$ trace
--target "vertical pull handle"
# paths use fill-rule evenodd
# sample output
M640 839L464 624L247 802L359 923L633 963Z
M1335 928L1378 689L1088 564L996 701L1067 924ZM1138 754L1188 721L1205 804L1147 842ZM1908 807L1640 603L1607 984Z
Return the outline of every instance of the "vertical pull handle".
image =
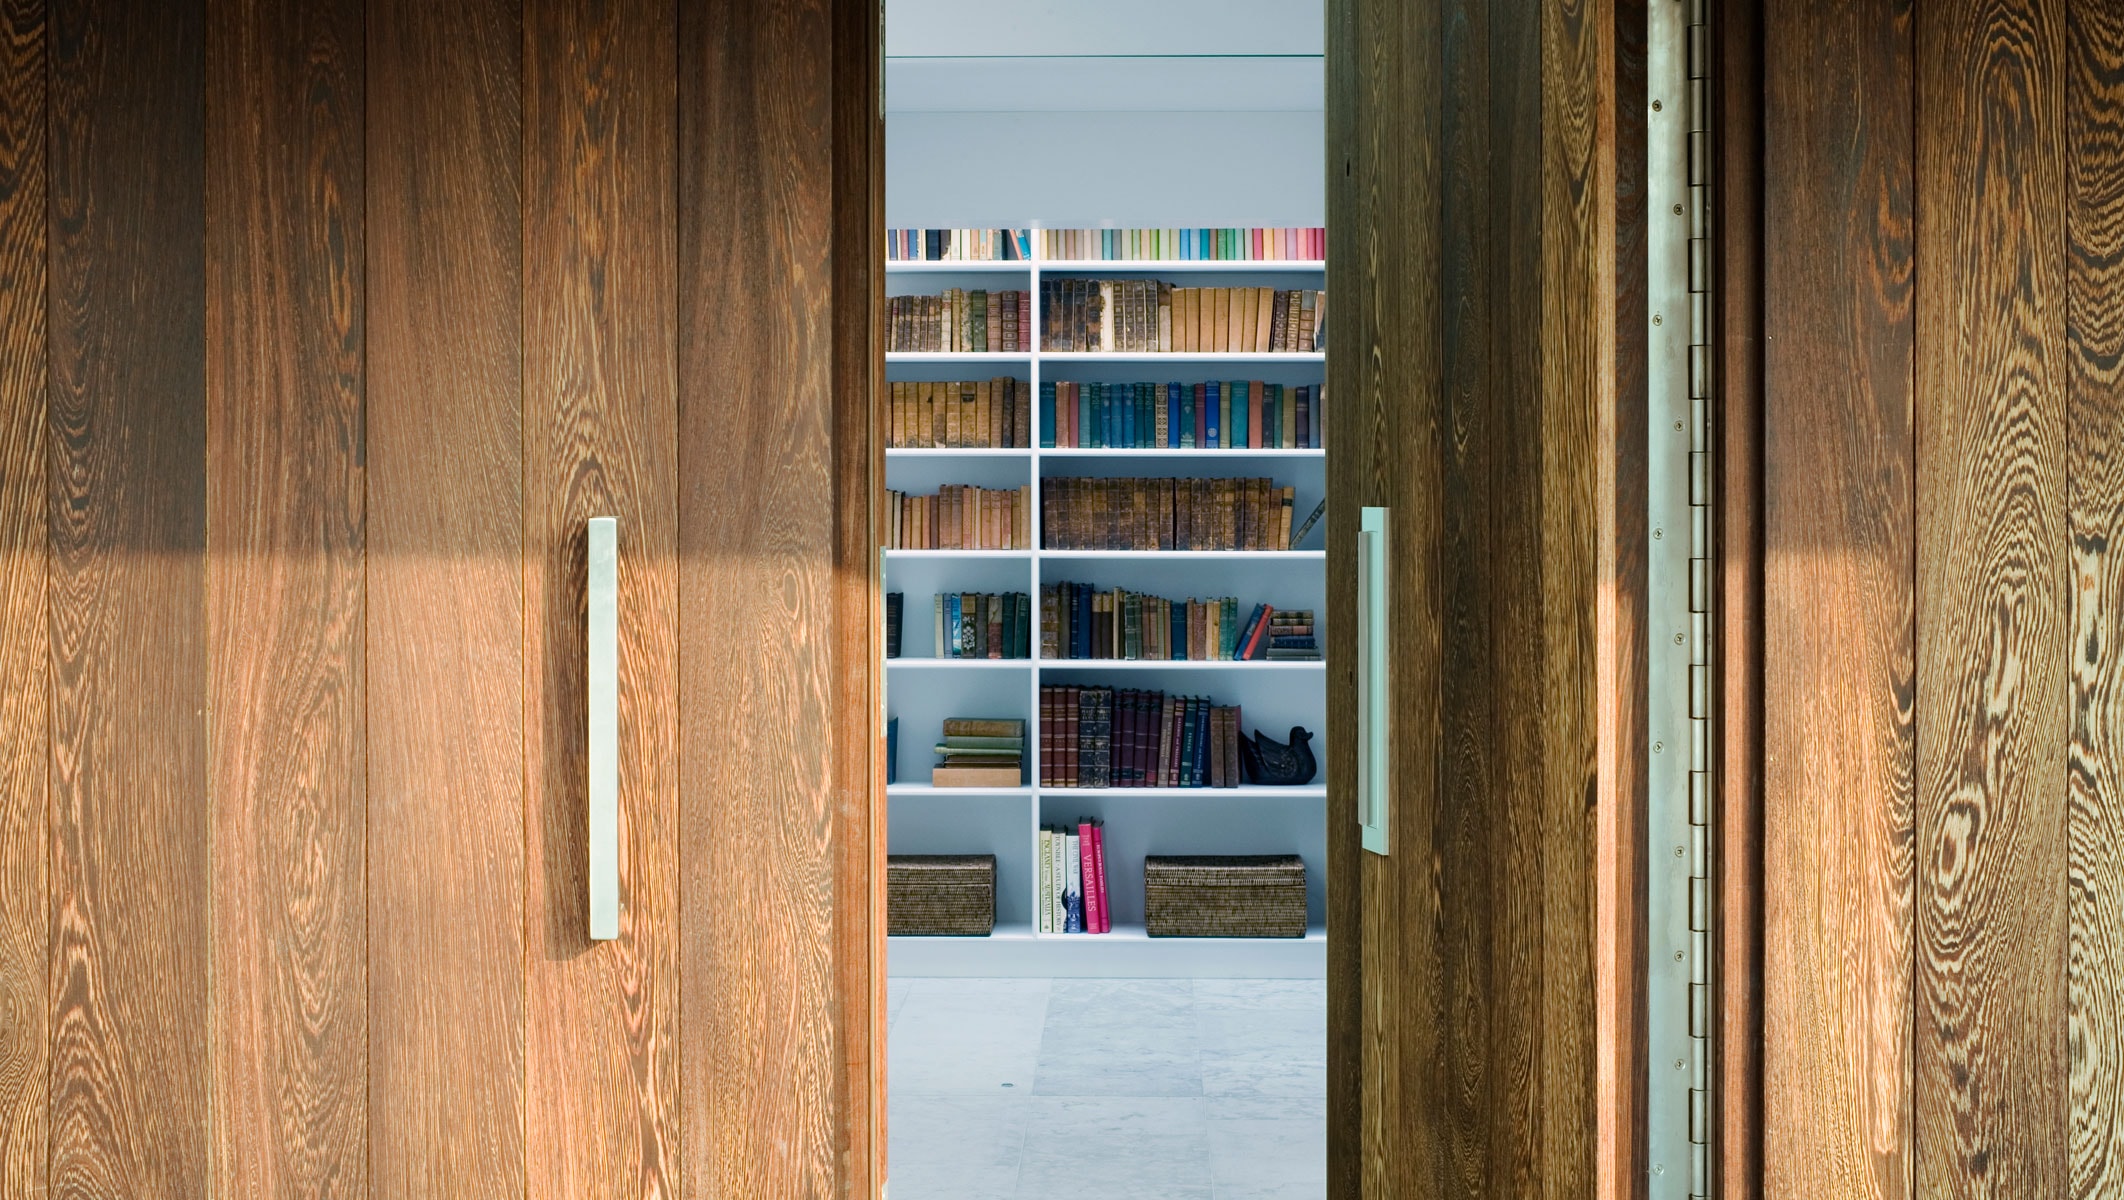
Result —
M1357 669L1358 754L1357 759L1358 814L1363 849L1385 857L1389 851L1390 797L1388 777L1390 725L1388 637L1389 513L1385 507L1363 507L1357 547L1358 596Z
M587 628L586 633L588 906L590 939L607 940L619 937L618 794L618 679L617 518L599 517L587 521Z

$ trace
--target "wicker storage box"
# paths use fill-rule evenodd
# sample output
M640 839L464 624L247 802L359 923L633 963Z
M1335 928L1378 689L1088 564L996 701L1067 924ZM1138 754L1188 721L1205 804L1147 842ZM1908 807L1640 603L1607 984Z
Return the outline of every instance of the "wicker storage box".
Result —
M994 926L996 860L994 855L895 855L887 857L888 934L906 936L990 936Z
M1306 879L1303 859L1294 855L1271 856L1148 856L1145 860L1145 903L1147 934L1153 937L1268 937L1301 938L1306 935Z

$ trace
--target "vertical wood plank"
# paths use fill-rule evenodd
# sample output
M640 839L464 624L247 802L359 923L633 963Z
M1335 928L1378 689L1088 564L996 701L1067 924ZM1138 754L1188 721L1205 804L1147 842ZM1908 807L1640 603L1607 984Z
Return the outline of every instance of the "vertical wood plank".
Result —
M886 1179L885 1056L887 1016L884 885L887 817L882 729L875 715L883 711L882 577L879 497L884 485L884 443L878 398L886 393L878 316L884 311L884 126L881 95L883 0L842 0L834 6L833 49L833 428L836 484L835 645L844 692L834 725L837 789L836 935L834 947L842 1001L845 1195L867 1197L882 1188Z
M209 0L207 53L207 182L209 777L214 797L213 1192L242 1196L351 1197L367 1195L367 967L363 721L362 9L358 0Z
M524 9L525 485L525 756L532 791L526 817L528 1179L533 1197L677 1197L678 1104L677 505L675 210L676 93L675 8L664 0L531 0ZM620 535L620 937L604 944L588 941L585 727L585 522L592 516L617 516Z
M51 162L49 499L52 720L51 1194L60 1197L189 1196L205 1193L208 1173L209 825L205 769L203 182L202 105L203 12L198 2L140 6L112 0L67 0L51 8Z
M1600 404L1596 635L1599 708L1596 843L1600 952L1596 980L1598 1022L1599 1193L1603 1200L1631 1200L1646 1193L1646 1009L1647 870L1644 850L1649 796L1648 616L1648 269L1645 210L1648 166L1646 0L1613 0L1608 28L1614 37L1607 68L1613 95L1613 191L1602 193L1614 249L1613 318L1605 344L1611 348L1610 391Z
M1923 7L1917 19L1918 381L1917 507L1916 1186L1925 1197L2064 1195L2068 1133L2066 815L2062 793L2068 736L2066 484L2064 33L2063 0L1962 0Z
M2069 355L2068 498L2071 547L2069 810L2069 920L2070 1185L2075 1200L2092 1200L2124 1193L2124 795L2119 756L2124 753L2124 659L2117 644L2124 628L2124 487L2124 318L2115 301L2124 280L2124 16L2114 6L2080 0L2070 7L2068 31L2069 79L2066 144L2069 166L2067 351Z
M1718 917L1714 994L1719 1008L1713 1049L1718 1103L1712 1158L1713 1187L1728 1200L1755 1200L1762 1195L1762 684L1763 541L1762 536L1762 203L1762 5L1756 0L1722 4L1712 33L1716 84L1711 99L1719 168L1713 178L1712 247L1716 265L1712 326L1718 422L1714 427L1718 555L1715 607L1719 648L1713 775L1716 789L1714 884Z
M516 1198L525 1191L524 1010L524 445L521 412L520 17L514 0L373 0L367 14L368 555L367 598L370 957L370 1194Z
M839 660L835 571L839 549L833 411L833 27L828 0L742 0L680 9L679 286L681 857L689 884L681 896L681 1012L684 1173L693 1196L776 1197L836 1193L842 1184L846 1038L838 989L835 832L842 806L857 790L836 774L834 731L843 673L874 668Z
M1912 1193L1911 935L1915 676L1914 640L1912 48L1908 0L1872 0L1858 5L1811 1L1764 6L1765 128L1764 177L1781 183L1764 201L1764 631L1764 1192L1768 1195L1908 1200Z
M1598 907L1599 651L1596 637L1601 575L1598 550L1603 413L1613 408L1615 256L1613 81L1601 73L1612 52L1613 0L1548 0L1540 6L1540 255L1538 287L1542 298L1538 389L1529 404L1538 412L1541 432L1539 541L1534 553L1542 571L1539 609L1524 616L1538 626L1542 653L1537 689L1524 700L1544 721L1543 743L1536 754L1539 805L1531 815L1542 851L1532 882L1541 899L1539 1094L1543 1128L1534 1149L1544 1167L1539 1194L1552 1200L1577 1200L1597 1194L1599 1130L1597 973L1602 932Z
M47 337L46 15L44 0L0 0L0 1195L45 1195L48 1160L48 1016L49 690L50 629L46 606L46 463Z

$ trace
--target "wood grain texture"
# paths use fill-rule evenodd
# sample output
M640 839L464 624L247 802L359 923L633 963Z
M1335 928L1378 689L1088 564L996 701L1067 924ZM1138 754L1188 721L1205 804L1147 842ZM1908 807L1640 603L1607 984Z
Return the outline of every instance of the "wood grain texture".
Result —
M204 482L202 16L199 6L136 6L112 0L76 0L51 9L48 513L52 679L50 1191L56 1198L204 1195L208 1174L209 828L205 765Z
M370 1185L373 1196L521 1197L525 1189L524 1008L525 950L524 443L521 413L520 9L510 0L373 0L367 14L368 575L367 618Z
M0 0L0 1195L44 1195L48 1162L49 950L49 628L46 604L47 223L45 6L42 0Z
M1713 777L1717 788L1714 881L1718 917L1715 980L1718 1015L1713 1048L1718 1105L1712 1153L1713 1187L1727 1200L1755 1200L1762 1195L1762 858L1763 834L1762 690L1763 683L1762 404L1762 208L1763 202L1762 7L1758 0L1731 0L1717 9L1712 36L1716 85L1711 96L1715 151L1712 251L1716 264L1713 324L1717 522L1715 605L1719 646Z
M887 817L883 732L874 715L883 710L881 512L885 441L879 397L885 394L879 315L884 311L884 129L881 95L883 0L839 0L833 15L833 423L836 493L835 647L844 691L834 726L837 808L836 923L834 947L843 1015L844 1195L868 1197L886 1181L886 958L884 890Z
M1529 884L1540 896L1539 1048L1535 1067L1542 1129L1530 1149L1542 1165L1539 1196L1575 1200L1596 1195L1599 1166L1598 970L1602 935L1598 882L1600 685L1598 631L1604 411L1610 410L1615 356L1615 188L1613 79L1602 72L1613 50L1611 0L1547 0L1539 14L1540 111L1539 378L1530 382L1529 408L1539 416L1540 455L1533 463L1541 505L1534 557L1541 567L1538 607L1521 615L1538 633L1541 660L1521 700L1541 721L1529 789L1538 802L1527 815L1541 849Z
M863 780L847 777L834 760L845 674L876 669L874 662L843 662L836 569L843 549L836 478L832 15L828 0L746 0L681 8L679 49L679 468L682 941L683 1170L692 1196L773 1198L837 1194L844 1184L847 1040L837 948L842 806L864 802Z
M1647 180L1647 14L1644 0L1612 0L1606 86L1612 89L1613 188L1600 194L1614 259L1608 388L1599 405L1596 622L1598 710L1597 865L1598 960L1595 983L1598 1012L1597 1104L1600 1112L1597 1193L1601 1200L1631 1200L1645 1194L1647 1176L1646 1017L1647 866L1645 853L1649 787L1648 633L1648 267L1645 217Z
M2064 4L2055 0L1964 0L1921 8L1917 26L1917 429L1917 675L1915 1184L1924 1197L2064 1195L2068 1136L2066 810L2062 793L2068 737L2066 475L2066 226Z
M2071 5L2067 28L2069 69L2066 132L2070 191L2067 228L2068 482L2071 695L2068 782L2070 1194L2078 1200L2124 1194L2124 789L2124 659L2117 644L2124 631L2124 457L2124 318L2115 301L2124 278L2124 15L2110 5L2082 2Z
M215 0L207 5L207 505L209 777L214 803L213 1191L239 1196L358 1197L367 1195L367 927L363 656L363 467L362 10L358 0Z
M1914 636L1912 39L1907 1L1810 2L1764 6L1764 36L1765 178L1781 183L1764 200L1764 509L1764 1194L1908 1200L1913 1190L1911 1095L1912 858L1916 688Z
M678 1196L678 735L677 686L676 123L675 8L661 0L533 0L524 7L525 503L524 547L526 747L526 1074L529 1195L612 1200ZM620 533L620 937L600 944L588 940L585 649L586 520L616 516Z

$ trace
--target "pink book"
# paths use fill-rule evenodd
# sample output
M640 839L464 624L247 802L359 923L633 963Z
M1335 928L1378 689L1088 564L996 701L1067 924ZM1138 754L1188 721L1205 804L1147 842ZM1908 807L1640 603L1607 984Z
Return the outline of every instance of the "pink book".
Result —
M1084 911L1084 931L1090 933L1100 932L1101 914L1101 901L1096 884L1097 874L1096 851L1096 828L1089 819L1080 819L1079 853Z
M1110 901L1107 891L1103 837L1103 824L1093 823L1090 827L1090 840L1092 848L1092 873L1090 877L1095 883L1088 890L1096 893L1097 915L1093 931L1099 933L1109 932L1112 927Z

